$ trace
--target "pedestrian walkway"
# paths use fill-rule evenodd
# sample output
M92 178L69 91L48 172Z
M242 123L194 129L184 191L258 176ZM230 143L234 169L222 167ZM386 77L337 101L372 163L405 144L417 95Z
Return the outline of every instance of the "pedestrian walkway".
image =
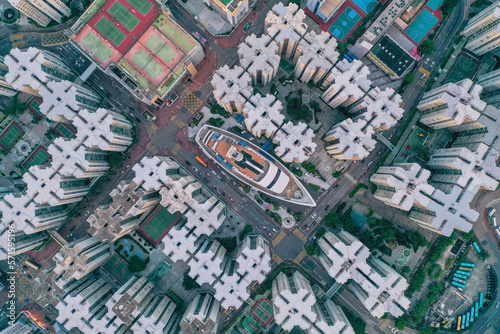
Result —
M272 241L273 246L276 247L282 240L285 236L285 234L281 231Z
M293 263L300 264L301 260L307 256L307 251L306 253L305 248L293 261L295 262Z
M353 183L356 184L358 181L353 178L350 174L346 172L344 175L345 177Z
M298 237L303 241L307 241L307 236L297 228L296 228L293 233L294 234Z
M178 1L192 16L196 18L204 28L208 30L211 34L215 36L223 34L229 32L233 28L231 24L225 20L214 11L209 9L205 3L201 0L189 0L185 3L182 1Z
M278 264L279 264L283 261L282 260L277 254L273 254L272 259Z

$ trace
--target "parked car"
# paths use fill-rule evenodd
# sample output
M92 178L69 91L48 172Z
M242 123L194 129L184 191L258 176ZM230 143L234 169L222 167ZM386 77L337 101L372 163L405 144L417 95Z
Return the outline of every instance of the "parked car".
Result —
M336 186L335 184L334 190L337 190L339 188L339 184L337 184Z
M328 205L323 209L326 211L328 211L330 209L330 205Z

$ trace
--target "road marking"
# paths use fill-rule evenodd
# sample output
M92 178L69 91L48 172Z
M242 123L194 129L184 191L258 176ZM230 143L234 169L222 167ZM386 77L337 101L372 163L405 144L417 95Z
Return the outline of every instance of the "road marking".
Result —
M68 40L66 36L63 32L56 32L54 33L43 33L41 36L42 46L50 46L55 45L64 44L68 42Z
M302 240L305 241L307 240L307 236L297 228L296 228L293 233Z
M157 150L151 143L147 146L146 150L153 155L154 155L158 152L158 148Z
M273 246L276 247L282 240L285 236L285 235L282 230L272 241Z
M24 34L22 33L17 33L19 34L15 34L10 36L10 40L13 42L17 40L23 39L24 38Z
M390 322L390 321L389 319L385 319L380 326L380 327L382 330L386 327L387 327Z
M148 130L148 135L150 135L150 136L157 130L157 126L154 124L152 124Z
M273 260L277 262L279 265L282 261L282 260L277 254L273 254L272 259L273 257Z
M187 108L190 112L194 114L202 104L202 101L195 96L191 91L189 91L183 96L182 100L183 102L183 106Z
M182 148L181 145L177 144L176 144L172 150L173 155L174 154L177 154L180 149Z
M13 42L12 45L13 48L22 48L26 46L26 42L23 40L15 42Z
M175 115L171 118L171 122L172 120L179 128L183 128L185 124L185 123L176 117L176 115Z
M300 254L294 259L294 262L297 264L299 264L306 255L307 257L307 254L305 250L306 249L302 250Z
M345 177L353 183L356 184L357 182L358 181L354 179L350 174L346 172L345 175Z

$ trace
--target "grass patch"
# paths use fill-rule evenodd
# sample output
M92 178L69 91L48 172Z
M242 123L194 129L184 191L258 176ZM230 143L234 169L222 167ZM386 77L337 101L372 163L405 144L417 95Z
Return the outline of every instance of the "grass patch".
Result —
M349 198L351 198L355 196L357 192L361 189L368 189L368 186L362 183L359 183L355 188L349 195Z

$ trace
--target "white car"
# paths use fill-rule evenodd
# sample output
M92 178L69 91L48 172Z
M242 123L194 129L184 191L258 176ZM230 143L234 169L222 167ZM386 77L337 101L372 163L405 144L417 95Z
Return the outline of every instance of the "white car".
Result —
M312 214L312 219L316 218L317 217L317 213L316 212Z

